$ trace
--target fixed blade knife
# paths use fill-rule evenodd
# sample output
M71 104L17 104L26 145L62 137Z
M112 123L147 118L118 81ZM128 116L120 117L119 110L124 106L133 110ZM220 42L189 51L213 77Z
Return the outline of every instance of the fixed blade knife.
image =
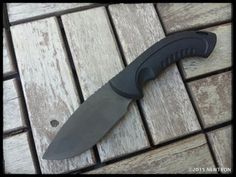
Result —
M167 67L173 63L178 61L183 58L196 56L206 58L211 54L216 44L217 39L215 33L204 31L186 31L184 32L180 32L170 35L151 46L124 69L99 89L84 102L78 108L65 123L59 131L47 149L43 156L43 159L54 160L59 160L73 157L82 153L94 146L99 140L103 138L105 134L113 128L120 119L124 116L127 111L128 107L132 101L139 99L143 97L142 87L147 81L152 80Z

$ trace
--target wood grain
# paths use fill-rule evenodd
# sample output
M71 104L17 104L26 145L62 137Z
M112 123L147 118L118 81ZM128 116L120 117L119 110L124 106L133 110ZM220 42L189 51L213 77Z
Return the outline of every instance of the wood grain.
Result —
M216 71L232 66L232 41L231 30L232 26L231 22L226 24L217 26L209 28L204 29L204 30L215 33L217 36L217 42L215 48L212 53L208 58L203 58L195 57L187 58L183 60L180 61L181 67L182 70L185 78L189 79L189 78Z
M92 3L7 3L7 7L9 19L10 22L15 22L21 20L30 18L42 15L47 15L61 11L63 11L89 5Z
M181 136L200 129L197 119L187 94L179 72L175 64L174 64L169 67L159 76L154 81L150 81L143 89L144 96L141 100L141 106L154 142L156 144ZM121 4L117 5L112 5L108 7L111 14L125 57L127 64L131 63L135 58L153 44L165 37L162 27L152 4Z
M20 133L22 134L15 135L11 137L5 138L3 140L4 166L6 175L7 174L35 174L36 172L32 155L30 150L28 137L28 133Z
M216 159L220 167L225 168L232 168L232 162L233 158L232 151L232 126L228 126L209 132L208 134L210 142L213 148L213 150L216 156ZM225 172L223 171L222 171L223 173Z
M3 82L3 129L4 133L7 132L26 126L25 121L25 117L23 113L23 108L21 102L21 97L23 97L19 94L17 84L16 79L12 79Z
M65 50L59 28L56 18L48 18L46 19L32 22L14 26L11 27L12 36L20 75L24 94L28 111L30 121L34 139L42 173L60 173L88 166L94 163L94 158L91 150L89 150L79 156L73 158L62 160L46 160L42 159L43 154L51 141L62 126L70 116L79 106L80 102L69 65L69 62ZM57 122L59 126L53 126L52 121Z
M232 6L231 8L231 3L157 3L157 8L164 25L166 32L169 33L175 32L181 30L186 30L190 28L194 28L198 27L199 28L206 25L213 25L213 24L231 20L232 17L231 12Z
M112 33L105 7L102 7L62 16L63 23L68 40L74 62L84 98L86 99L109 80L123 69L123 66L121 58L117 49L116 42ZM136 104L132 104L127 114L97 145L101 161L105 161L148 147L149 145L141 120Z
M232 117L231 113L232 99L231 93L232 91L232 84L231 79L232 81L232 75L231 70L227 72L223 73L204 78L199 80L193 81L188 83L189 88L192 95L198 111L202 120L204 127L208 127L214 125L230 120Z
M98 169L88 172L90 174L176 174L199 173L212 173L210 172L205 172L201 171L195 172L194 173L193 168L198 168L215 167L208 148L204 135L201 134L163 147L132 157Z
M9 46L6 36L6 31L3 27L3 60L2 58L3 62L3 75L5 76L10 74L16 71L14 65L13 66L12 56L9 50Z

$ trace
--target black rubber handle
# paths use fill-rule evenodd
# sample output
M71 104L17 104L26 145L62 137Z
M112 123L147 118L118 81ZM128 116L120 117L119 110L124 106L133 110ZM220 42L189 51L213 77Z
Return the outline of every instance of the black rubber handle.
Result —
M110 84L114 91L121 95L125 97L136 99L143 97L142 89L142 85L149 80L153 79L163 70L168 66L173 63L183 58L196 56L205 58L209 56L213 50L215 46L216 42L216 36L214 33L203 31L188 31L176 33L165 38L156 43L139 56L120 73L110 80Z

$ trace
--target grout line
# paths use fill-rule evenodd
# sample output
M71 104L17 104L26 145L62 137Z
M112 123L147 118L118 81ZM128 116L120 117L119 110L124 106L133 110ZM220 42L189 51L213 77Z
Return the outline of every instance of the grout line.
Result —
M34 17L30 17L25 19L18 20L16 21L10 22L10 26L26 23L31 22L38 20L43 20L41 19L49 18L54 16L58 17L62 15L68 14L80 11L82 11L90 9L100 7L108 5L106 4L92 3L94 4L78 7L70 9L62 10L63 11L58 11L46 14L40 15Z
M80 103L81 105L84 101L84 99L82 91L80 84L79 79L77 75L75 66L68 42L65 31L62 21L61 17L57 17L57 19L60 29L62 37L63 38L64 44L68 58L69 62L71 68L74 81L75 84L77 89L80 101ZM93 150L95 158L95 159L98 164L101 163L101 159L100 159L98 150L96 145L93 146Z
M232 66L218 70L203 74L189 78L183 80L186 82L190 82L206 78L207 77L213 76L219 74L227 72L232 70ZM181 65L180 68L182 70L183 70Z
M183 81L186 91L188 95L193 108L197 118L202 131L203 131L204 134L207 142L210 153L212 157L212 159L216 168L220 167L219 166L218 161L217 163L216 157L214 153L211 145L208 138L206 133L204 129L203 123L200 117L200 115L197 109L197 105L195 104L193 96L191 94L190 88L188 86L186 82L185 83L183 77L184 79L183 73L180 67L179 62L177 62L176 65L177 66L180 73L180 75ZM219 171L218 173L220 173Z
M121 57L120 57L124 65L125 68L128 65L126 60L125 57L123 49L119 39L119 36L117 32L114 24L112 18L111 14L107 6L106 8L105 6L106 10L110 24L112 31L114 35L115 40L118 47L119 52ZM134 101L136 102L138 110L139 110L139 114L141 118L141 121L143 125L144 129L146 133L146 136L151 147L154 146L153 140L149 129L148 126L148 124L146 120L139 100Z
M39 159L37 153L33 136L30 122L29 118L28 111L25 100L25 95L24 97L23 89L21 83L20 77L18 74L19 78L16 80L18 81L17 84L18 90L20 95L22 95L22 102L21 100L22 106L22 111L25 118L26 119L24 119L29 131L28 130L29 143L33 160L35 168L36 168L36 173L40 173L41 175L41 171L39 163ZM5 18L6 26L5 25L6 33L6 39L8 42L9 46L9 50L12 55L12 60L15 66L17 73L19 70L17 64L17 62L13 44L11 33L10 29L8 16L6 4L4 2L3 7L3 13L5 14Z

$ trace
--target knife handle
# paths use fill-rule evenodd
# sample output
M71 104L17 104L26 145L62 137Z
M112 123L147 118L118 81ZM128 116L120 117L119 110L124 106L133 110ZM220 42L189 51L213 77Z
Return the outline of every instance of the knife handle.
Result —
M143 97L142 88L141 90L143 84L150 80L153 80L160 72L173 63L183 58L188 57L193 57L195 56L207 58L210 55L214 48L217 40L216 35L213 33L205 31L187 31L185 32L181 32L170 35L156 43L139 56L130 64L123 70L118 74L110 80L110 84L113 90L120 95L128 98L137 99Z

